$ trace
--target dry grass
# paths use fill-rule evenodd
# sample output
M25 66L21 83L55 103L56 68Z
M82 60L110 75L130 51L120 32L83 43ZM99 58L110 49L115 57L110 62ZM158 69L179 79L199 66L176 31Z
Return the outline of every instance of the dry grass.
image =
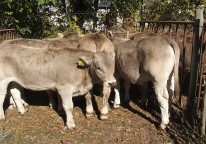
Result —
M155 109L147 111L143 109L136 104L137 99L133 99L129 104L124 104L118 109L111 109L109 113L109 119L105 121L99 120L99 112L98 107L101 107L101 97L95 97L94 103L95 107L95 114L91 118L87 119L85 116L85 102L83 97L79 98L74 98L74 103L75 105L73 113L76 126L74 130L63 131L64 123L62 118L57 114L55 110L51 109L46 105L41 106L37 106L37 104L28 107L28 112L24 115L20 115L16 109L12 110L7 109L5 114L6 120L0 122L0 143L3 144L47 144L71 144L75 143L92 144L122 143L127 144L153 144L160 143L164 144L169 143L193 143L198 136L188 130L184 126L177 122L172 119L170 124L165 131L159 131L157 127L160 119L158 110Z

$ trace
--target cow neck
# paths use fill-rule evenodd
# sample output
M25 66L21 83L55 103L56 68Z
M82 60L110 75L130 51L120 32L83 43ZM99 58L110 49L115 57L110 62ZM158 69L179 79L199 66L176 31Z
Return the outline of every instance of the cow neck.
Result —
M88 83L92 83L92 77L90 76L90 72L89 67L87 68L85 68L80 71L82 71L82 75L83 79L82 77L82 83L86 85Z
M92 82L93 84L100 83L100 79L98 78L97 74L92 71L92 64L89 68L89 74L92 80Z

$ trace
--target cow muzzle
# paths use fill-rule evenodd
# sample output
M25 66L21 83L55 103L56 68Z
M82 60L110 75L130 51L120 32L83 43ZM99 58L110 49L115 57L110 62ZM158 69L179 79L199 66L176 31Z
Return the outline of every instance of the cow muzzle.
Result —
M108 81L103 84L106 86L111 87L115 87L117 83L115 79L114 81Z

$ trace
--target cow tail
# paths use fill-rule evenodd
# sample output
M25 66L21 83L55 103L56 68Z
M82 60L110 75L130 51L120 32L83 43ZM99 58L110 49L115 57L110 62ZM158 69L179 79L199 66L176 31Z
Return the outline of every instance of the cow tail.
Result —
M176 103L179 99L180 95L180 91L179 76L179 66L180 54L180 50L178 44L175 44L173 48L174 48L175 58L174 74L174 83L175 81L174 90L174 94L176 101Z
M179 69L180 53L180 49L177 42L174 40L168 37L164 37L164 38L169 44L173 49L174 50L175 58L175 63L173 71L174 73L174 97L175 95L174 99L177 105L178 104L180 103L178 102L180 97L180 90L179 75Z

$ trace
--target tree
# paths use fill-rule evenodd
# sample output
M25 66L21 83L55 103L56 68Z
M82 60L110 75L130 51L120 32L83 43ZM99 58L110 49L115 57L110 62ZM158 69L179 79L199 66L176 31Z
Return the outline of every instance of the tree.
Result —
M123 18L132 18L132 23L131 23L128 25L134 26L139 19L140 21L140 13L142 1L138 0L113 0L112 3L113 1L113 6L114 14L115 12L117 17L117 13L121 18L125 19Z
M144 7L143 11L143 15L142 19L145 20L166 20L183 21L187 21L192 20L194 19L194 15L195 3L193 0L155 0L144 0L143 7ZM205 0L201 2L205 4Z
M14 0L4 0L0 2L0 28L15 28L19 34L23 37L28 37L39 38L46 37L51 34L52 30L52 25L49 20L49 18L52 14L52 13L49 9L49 7L55 4L58 4L60 8L61 7L61 3L57 0L18 0L18 1Z

